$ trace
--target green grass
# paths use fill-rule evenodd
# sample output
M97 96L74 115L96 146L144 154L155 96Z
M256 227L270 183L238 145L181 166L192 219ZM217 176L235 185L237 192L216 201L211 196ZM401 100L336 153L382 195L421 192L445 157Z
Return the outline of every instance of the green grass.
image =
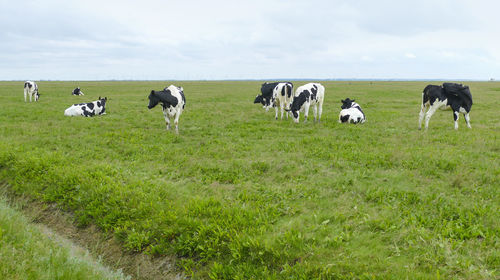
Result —
M151 89L160 89L170 84L163 82L40 82L41 100L37 103L23 103L22 82L1 82L0 90L0 178L8 182L12 192L59 205L63 209L74 213L77 225L97 224L103 231L113 233L123 241L124 250L155 255L177 255L179 267L195 278L232 279L403 279L491 279L500 277L500 190L500 114L499 82L469 82L474 100L471 116L472 129L467 129L462 115L458 132L454 130L452 112L437 112L431 120L428 132L416 130L423 82L322 82L326 89L321 124L274 120L274 112L265 113L261 107L252 103L260 88L260 82L175 82L184 88L187 104L179 123L179 135L166 131L160 108L147 109L147 95ZM99 96L108 96L107 115L93 118L63 117L64 109L75 103L95 100ZM337 124L341 98L354 98L362 106L368 120L363 126ZM78 84L86 94L81 97L70 96L70 92Z
M44 229L29 223L27 219L18 212L7 203L4 197L0 197L0 278L5 279L46 279L48 280L57 279L128 279L120 273L113 272L91 258L85 250L77 247L54 234L48 235Z

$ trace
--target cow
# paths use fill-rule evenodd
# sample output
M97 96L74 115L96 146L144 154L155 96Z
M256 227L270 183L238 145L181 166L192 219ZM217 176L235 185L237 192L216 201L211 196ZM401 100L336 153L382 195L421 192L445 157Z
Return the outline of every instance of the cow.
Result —
M295 123L299 122L300 111L304 111L305 121L303 122L307 122L309 108L312 104L314 111L314 121L318 120L319 123L321 118L322 112L322 107L324 98L324 94L325 90L324 86L318 83L309 83L302 86L298 87L296 91L292 102L289 110L292 114L293 119ZM317 119L318 111L319 106L319 115Z
M81 96L79 95L83 96L84 95L83 91L81 91L80 87L78 87L74 89L71 94L74 95Z
M171 129L170 120L174 118L175 131L178 135L178 126L179 118L185 108L186 100L183 92L183 88L171 85L161 91L157 91L153 90L150 92L148 109L152 109L154 107L159 103L161 103L164 116L166 124L166 129L169 130Z
M101 115L106 114L105 110L105 106L107 101L107 97L102 98L100 96L97 101L86 103L74 104L65 110L64 115L67 116L80 116L91 117L97 115Z
M267 82L261 85L261 95L257 95L254 101L254 104L261 103L266 110L266 113L271 107L275 107L275 119L278 120L278 105L280 106L281 112L281 119L283 119L284 111L289 110L289 105L292 101L293 97L293 84L290 82L283 82L267 83ZM288 119L288 113L287 116Z
M365 115L360 106L358 103L356 103L354 99L352 100L349 98L344 99L346 100L341 100L342 104L341 107L342 111L341 109L339 116L339 123L351 123L355 124L360 123L364 123L366 119Z
M24 98L26 103L27 101L27 96L29 95L30 102L32 102L32 96L34 97L34 101L38 101L39 99L40 94L38 90L38 87L36 83L32 81L26 81L24 84Z
M428 127L429 121L432 116L438 109L445 110L451 108L453 112L455 130L458 130L458 123L459 113L463 113L468 128L471 128L469 115L473 102L471 93L469 87L461 84L453 83L443 83L443 86L435 85L427 85L424 89L422 95L422 100L421 109L419 115L419 129L421 129L422 123L425 115L425 128L427 131ZM425 112L426 107L430 108Z

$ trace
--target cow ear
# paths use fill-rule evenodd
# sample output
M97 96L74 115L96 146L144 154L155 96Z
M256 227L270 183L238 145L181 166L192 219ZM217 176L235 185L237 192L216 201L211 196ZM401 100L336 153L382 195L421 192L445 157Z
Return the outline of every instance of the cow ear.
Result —
M344 103L345 101L346 100L341 100L341 103Z
M100 100L101 99L100 95L98 99Z
M354 99L350 101L352 102L356 101L354 100Z

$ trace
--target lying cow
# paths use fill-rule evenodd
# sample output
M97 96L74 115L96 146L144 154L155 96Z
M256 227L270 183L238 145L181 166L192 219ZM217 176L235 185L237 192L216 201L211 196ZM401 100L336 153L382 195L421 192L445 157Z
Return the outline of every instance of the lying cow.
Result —
M350 98L346 98L345 100L341 100L342 104L341 107L342 109L339 115L339 123L351 123L355 124L360 123L364 123L365 121L365 115L360 106L358 103L354 102L356 100L350 100Z
M102 98L100 96L97 101L86 103L75 104L66 109L64 113L65 116L80 116L91 117L97 115L101 115L106 114L105 109L105 107L107 99L106 97Z
M186 102L182 87L177 87L171 84L170 86L161 91L156 91L152 90L149 96L149 103L148 108L151 109L159 103L161 103L166 125L167 130L171 129L170 123L170 119L174 118L175 131L178 133L178 124L179 118L182 113L185 106Z
M84 95L83 91L81 91L80 87L75 88L72 92L72 95L82 96Z
M319 110L318 122L320 122L322 112L322 108L324 97L324 93L325 91L324 86L318 83L309 83L297 88L294 96L293 101L290 106L290 110L286 110L291 112L295 123L299 123L299 112L302 111L304 112L305 122L307 122L309 109L313 105L314 120L315 122L318 114L318 106Z
M261 95L257 95L253 103L261 103L267 112L271 107L275 107L275 119L278 120L278 105L280 106L281 112L281 119L283 119L284 112L285 110L289 111L289 106L292 101L293 97L293 84L290 82L285 82L267 83L267 82L261 85ZM288 113L287 116L288 119Z
M424 88L422 95L422 101L421 110L419 114L419 129L421 129L423 119L425 114L425 129L428 129L429 120L435 112L439 109L445 110L451 108L453 111L453 115L455 124L454 128L458 130L458 123L459 113L463 113L468 128L471 128L469 113L473 103L471 94L468 86L465 86L461 84L453 83L445 83L441 86L435 85L429 85ZM426 107L430 108L424 113Z
M30 102L32 102L32 96L34 97L34 101L38 101L40 95L38 91L38 87L36 83L32 81L26 81L24 84L24 98L26 103L27 101L27 96L29 95Z

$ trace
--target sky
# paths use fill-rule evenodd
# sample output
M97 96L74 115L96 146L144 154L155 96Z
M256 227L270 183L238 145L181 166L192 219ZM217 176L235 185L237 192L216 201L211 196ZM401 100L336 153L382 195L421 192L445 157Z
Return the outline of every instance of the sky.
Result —
M480 0L420 0L416 1L370 0L300 0L203 1L111 0L87 0L83 1L61 0L25 1L0 0L0 80L180 80L271 79L424 79L479 80L500 79L500 1Z

